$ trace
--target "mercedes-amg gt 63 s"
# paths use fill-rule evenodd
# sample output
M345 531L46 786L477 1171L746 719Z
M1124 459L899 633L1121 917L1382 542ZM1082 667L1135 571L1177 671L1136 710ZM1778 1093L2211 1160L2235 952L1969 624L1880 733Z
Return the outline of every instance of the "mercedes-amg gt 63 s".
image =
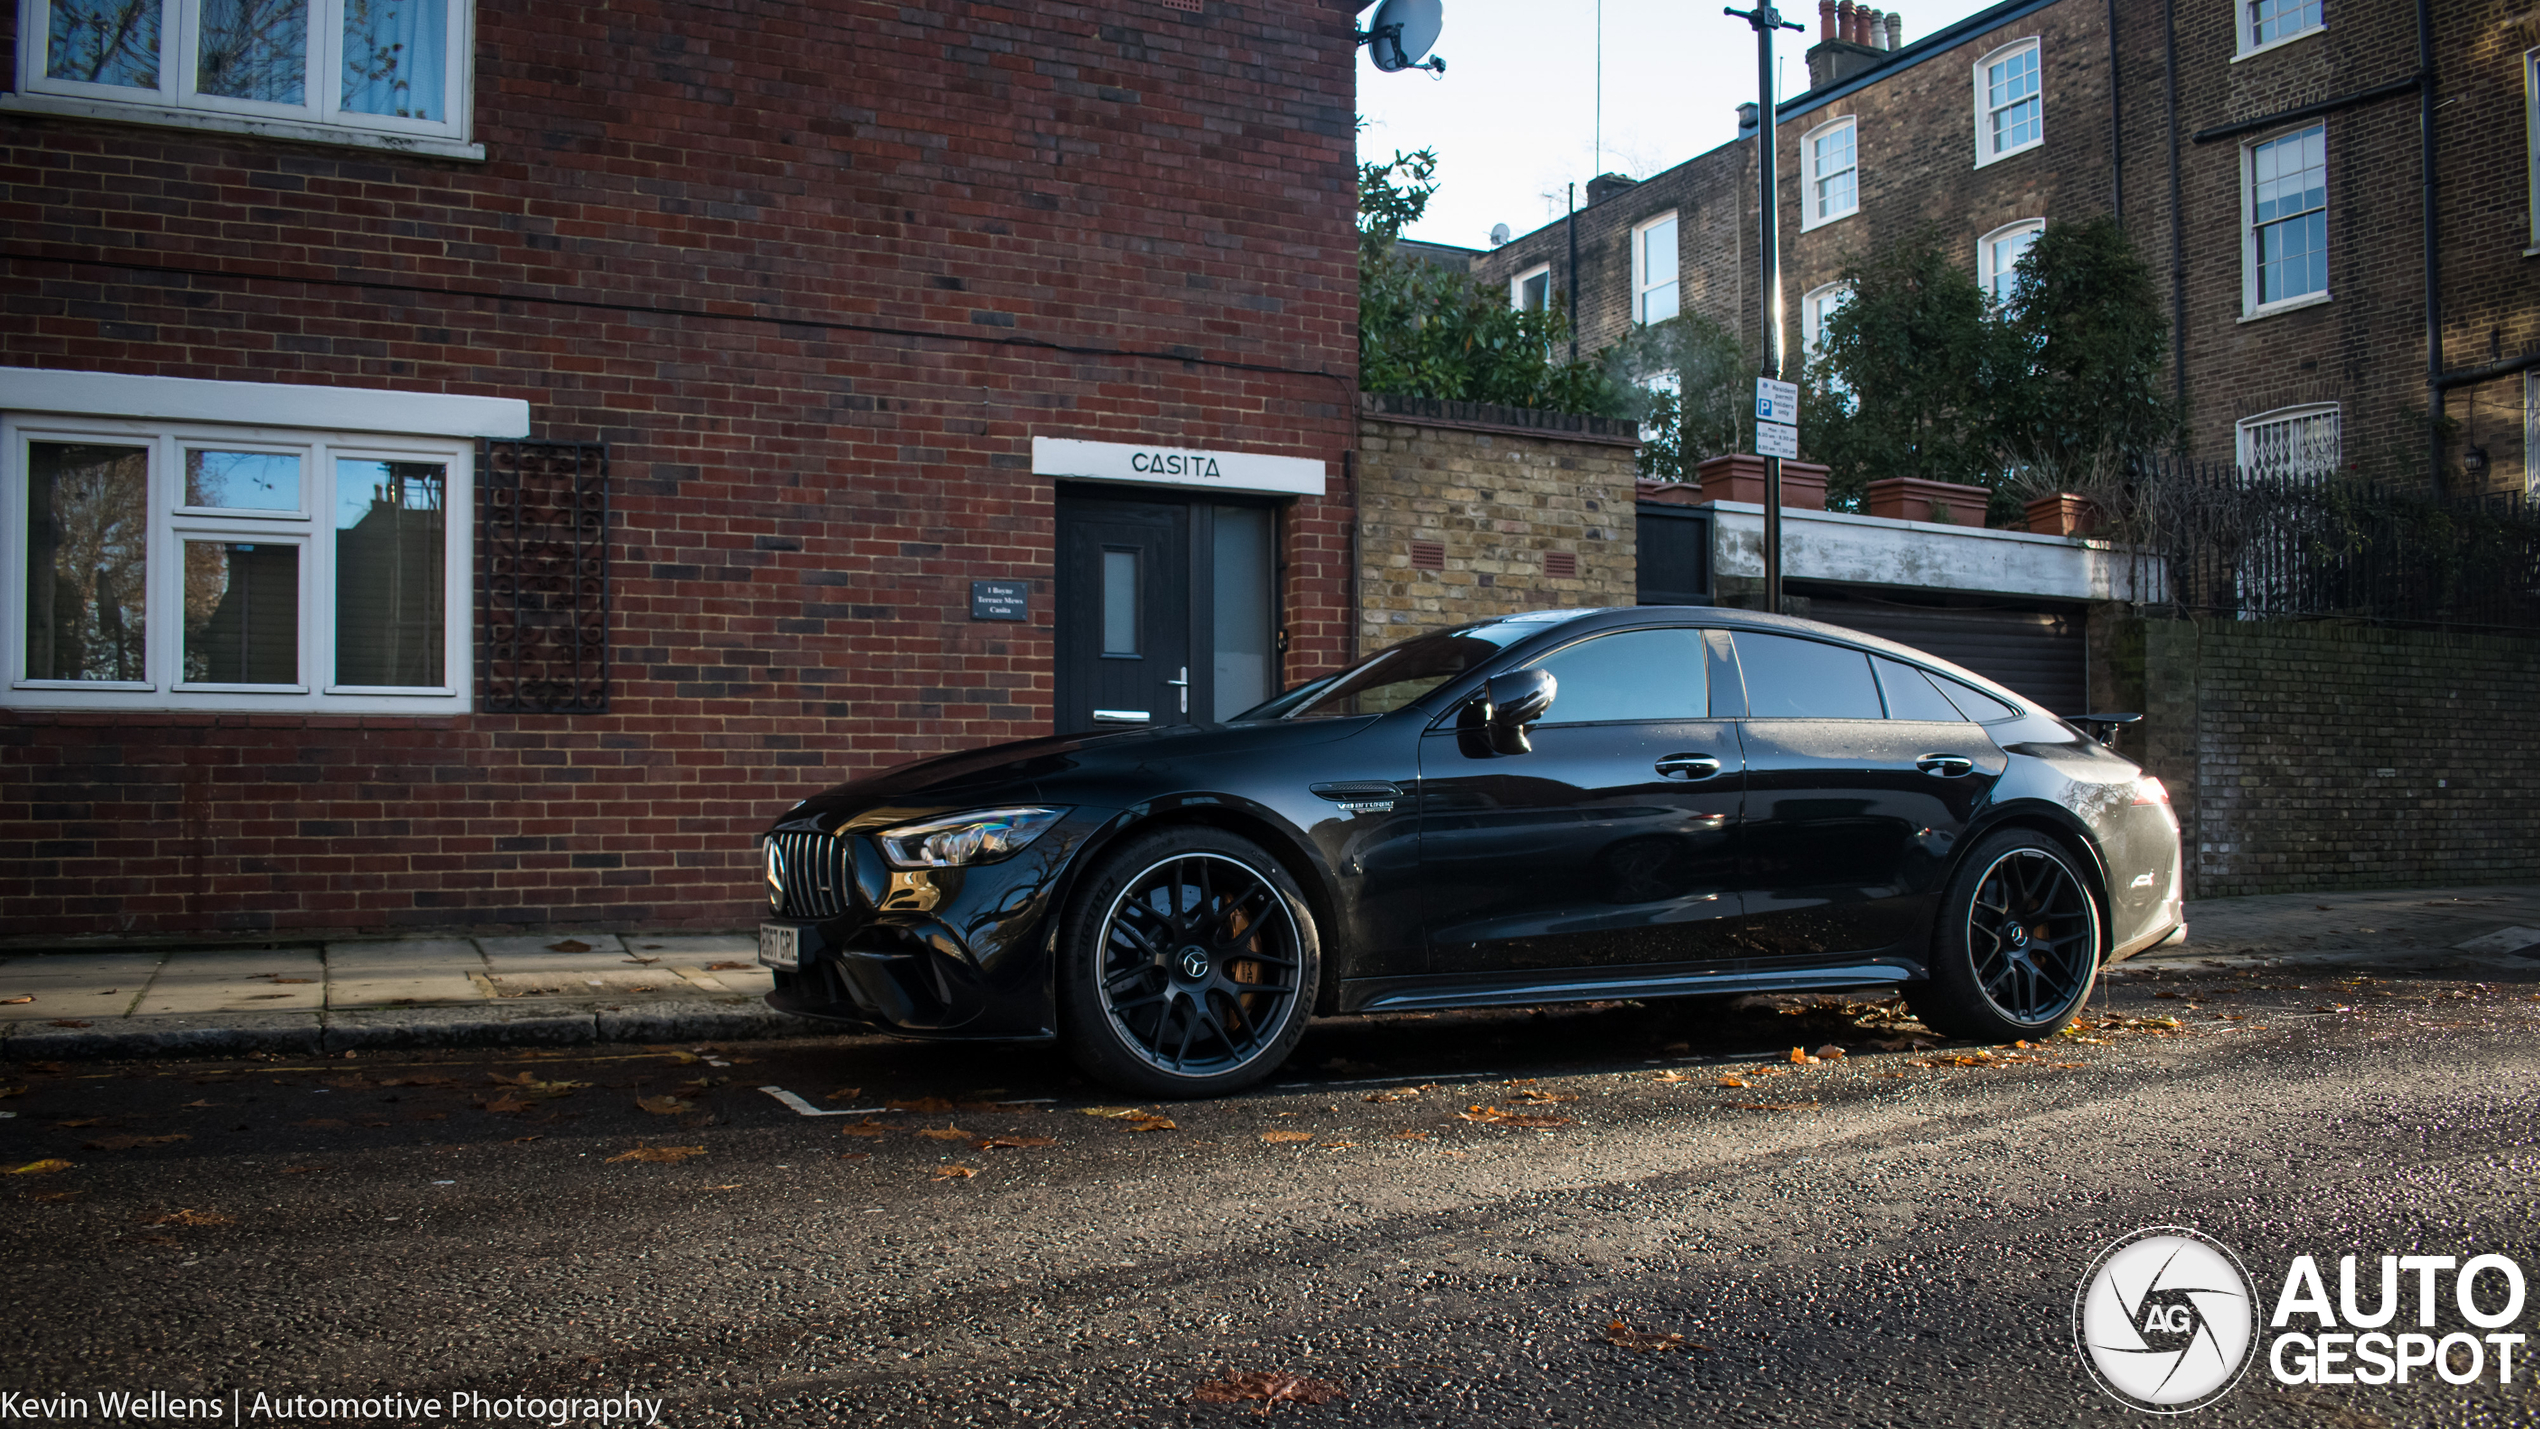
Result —
M761 838L772 913L759 934L776 1009L918 1038L1060 1040L1086 1072L1138 1096L1201 1097L1254 1083L1282 1063L1312 1015L1762 991L1896 987L1935 1030L1989 1042L2052 1033L2084 999L2100 966L2183 934L2179 828L2162 785L2102 741L2126 715L2059 719L2003 687L1911 648L1815 622L1703 606L1524 613L1414 638L1221 724L1039 738L927 760L846 783L788 809Z

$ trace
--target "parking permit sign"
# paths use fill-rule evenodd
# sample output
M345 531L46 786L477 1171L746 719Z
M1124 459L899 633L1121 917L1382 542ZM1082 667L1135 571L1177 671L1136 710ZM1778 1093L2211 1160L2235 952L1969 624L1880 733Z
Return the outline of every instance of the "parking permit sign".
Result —
M1798 454L1797 428L1772 422L1759 421L1756 426L1756 447L1758 455L1796 460Z
M1794 383L1759 377L1756 381L1755 396L1755 414L1758 422L1795 426L1798 420L1798 389Z

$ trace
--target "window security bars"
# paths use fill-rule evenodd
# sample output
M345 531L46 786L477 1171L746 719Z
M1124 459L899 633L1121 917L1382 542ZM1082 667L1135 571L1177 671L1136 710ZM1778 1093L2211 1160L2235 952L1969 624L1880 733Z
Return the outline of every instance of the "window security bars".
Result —
M478 568L482 645L480 710L501 713L602 713L609 708L608 632L610 617L608 453L604 444L520 441L487 441L482 466Z

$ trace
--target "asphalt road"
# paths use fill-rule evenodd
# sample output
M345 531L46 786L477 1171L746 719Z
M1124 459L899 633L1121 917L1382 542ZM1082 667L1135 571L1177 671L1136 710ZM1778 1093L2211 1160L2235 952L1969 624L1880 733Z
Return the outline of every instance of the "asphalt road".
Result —
M2473 985L2442 973L2242 975L2125 983L2090 1012L2086 1034L2043 1049L1921 1048L1890 1011L1792 998L1323 1023L1275 1086L1240 1098L1137 1109L1173 1124L1148 1129L1046 1050L971 1050L852 1038L700 1049L604 1048L0 1069L0 1161L74 1163L0 1177L9 1313L0 1332L0 1391L658 1395L665 1425L1253 1423L1260 1403L1199 1403L1194 1391L1239 1370L1323 1380L1345 1397L1268 1406L1288 1423L1468 1425L2154 1423L2096 1390L2072 1345L2075 1288L2102 1247L2143 1225L2192 1225L2233 1247L2268 1305L2291 1255L2354 1253L2506 1254L2540 1267L2533 1209L2540 979ZM2260 1362L2202 1422L2297 1425L2533 1424L2540 1408L2521 1363L2511 1384L2280 1388ZM1608 1342L1613 1322L1684 1345L1643 1350ZM760 1087L785 1087L815 1109L902 1108L805 1117ZM1850 1055L1793 1066L1793 1046Z

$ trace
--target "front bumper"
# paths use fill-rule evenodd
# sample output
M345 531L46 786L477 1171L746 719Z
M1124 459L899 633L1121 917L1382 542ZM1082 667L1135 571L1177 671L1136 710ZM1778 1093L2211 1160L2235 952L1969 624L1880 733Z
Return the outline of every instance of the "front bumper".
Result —
M771 832L791 854L780 906L766 920L798 929L799 967L777 970L767 1004L782 1012L923 1037L1004 1040L1053 1037L1055 1020L1049 971L1050 929L1065 871L1087 831L1070 819L1007 860L968 868L892 870L868 836L786 826Z

